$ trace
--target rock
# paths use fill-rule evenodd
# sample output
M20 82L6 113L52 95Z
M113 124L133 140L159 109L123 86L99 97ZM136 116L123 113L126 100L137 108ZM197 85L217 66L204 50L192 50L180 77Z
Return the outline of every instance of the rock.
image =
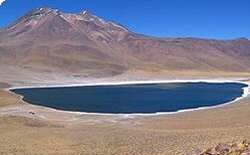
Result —
M250 155L250 150L246 150L248 151L244 151L241 155Z
M215 147L215 151L219 153L220 154L224 154L230 151L231 147L230 145L226 144L220 144Z
M208 149L202 153L198 155L250 155L250 149L249 144L246 139L242 141L238 143L226 144L219 144L213 148Z
M29 114L34 115L35 115L35 112L30 111Z

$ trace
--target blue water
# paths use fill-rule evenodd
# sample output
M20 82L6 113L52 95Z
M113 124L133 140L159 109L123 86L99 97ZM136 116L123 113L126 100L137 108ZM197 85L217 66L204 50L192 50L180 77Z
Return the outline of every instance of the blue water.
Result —
M96 86L67 87L61 88L41 88L19 89L11 90L14 92L23 96L24 96L24 100L30 103L62 110L83 112L100 113L115 113L113 114L122 113L124 114L137 113L173 112L180 110L219 105L233 100L238 97L242 96L243 92L242 88L248 86L240 83L208 83L201 82L197 83L185 83L151 84L124 85Z

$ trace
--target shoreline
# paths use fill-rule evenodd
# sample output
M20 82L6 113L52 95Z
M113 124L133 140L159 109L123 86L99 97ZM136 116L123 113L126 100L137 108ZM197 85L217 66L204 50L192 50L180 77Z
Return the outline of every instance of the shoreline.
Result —
M29 86L22 86L6 88L7 91L16 95L20 96L22 101L23 101L29 105L40 107L44 109L47 109L56 112L68 114L83 115L105 116L116 116L126 118L140 116L152 116L167 115L180 114L180 113L196 111L201 110L212 109L226 106L227 105L234 103L250 95L250 82L247 82L239 80L229 80L209 79L189 79L185 80L145 80L129 81L107 82L86 83L82 84L75 84L55 85L51 85ZM145 113L137 113L125 114L119 113L115 114L111 113L98 113L80 112L72 111L60 110L44 106L35 105L30 103L23 100L23 96L15 93L10 90L17 89L22 89L43 88L52 88L73 87L94 86L119 85L123 85L142 84L146 84L167 83L194 83L196 82L217 83L238 83L247 85L248 86L242 88L243 92L242 96L238 97L233 100L229 102L223 103L219 105L203 107L188 109L179 110L174 112L167 112Z
M148 84L167 83L187 83L198 82L217 83L239 83L243 84L250 85L250 82L246 82L239 80L220 79L188 79L182 80L174 79L170 79L168 80L126 80L122 81L106 82L105 81L101 82L85 82L81 84L53 84L43 85L25 86L15 86L8 88L5 89L8 90L15 89L19 89L43 88L54 88L69 87L73 87L90 86L100 86L119 85L124 85L143 84Z

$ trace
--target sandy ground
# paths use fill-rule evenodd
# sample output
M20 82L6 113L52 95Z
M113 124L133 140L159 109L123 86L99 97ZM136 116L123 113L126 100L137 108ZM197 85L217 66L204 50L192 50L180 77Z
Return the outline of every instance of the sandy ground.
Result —
M59 154L106 155L176 155L193 154L202 150L220 143L250 139L250 98L249 96L232 104L214 109L209 109L170 115L135 117L107 116L100 116L76 114L57 112L51 109L31 105L23 102L20 96L7 92L5 88L10 86L4 83L0 83L0 154L16 154L21 155L34 154L43 154L48 155ZM245 76L240 80L245 79L250 82Z

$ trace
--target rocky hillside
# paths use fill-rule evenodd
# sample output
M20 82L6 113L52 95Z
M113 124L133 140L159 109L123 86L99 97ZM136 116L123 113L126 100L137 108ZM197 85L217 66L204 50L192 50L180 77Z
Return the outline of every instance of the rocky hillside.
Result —
M84 11L77 14L65 13L49 8L40 8L31 11L6 28L0 31L0 62L1 66L8 66L17 67L34 72L54 72L74 74L76 73L86 76L109 76L121 74L130 70L159 71L176 71L181 72L185 71L238 72L250 72L250 41L244 38L232 40L217 40L190 38L157 38L138 34L129 30L123 26L114 22L108 21L94 15L87 11Z

